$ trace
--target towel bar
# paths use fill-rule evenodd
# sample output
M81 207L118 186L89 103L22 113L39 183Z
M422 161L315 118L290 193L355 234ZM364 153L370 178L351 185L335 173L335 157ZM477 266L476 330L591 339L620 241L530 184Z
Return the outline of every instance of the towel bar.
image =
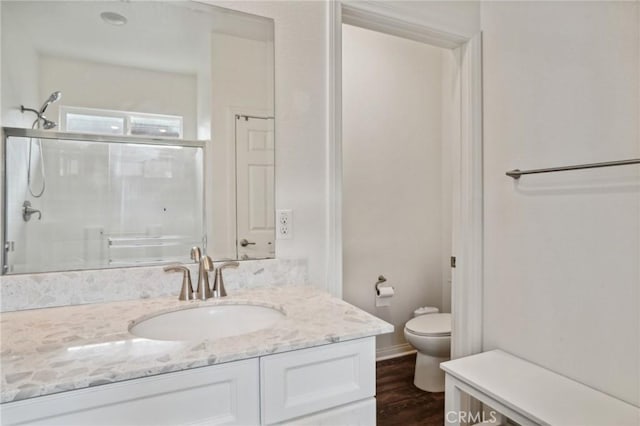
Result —
M606 167L626 165L640 164L640 158L625 160L595 163L558 167L524 170L516 169L506 172L506 175L515 179L519 179L522 175L543 173L574 170Z

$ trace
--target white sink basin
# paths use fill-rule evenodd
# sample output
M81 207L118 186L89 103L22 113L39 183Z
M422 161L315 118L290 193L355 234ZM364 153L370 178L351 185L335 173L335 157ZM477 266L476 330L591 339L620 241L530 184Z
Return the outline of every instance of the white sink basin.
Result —
M141 321L133 325L129 331L136 336L150 339L161 340L180 341L214 339L240 335L270 328L285 317L284 313L279 310L268 307L244 304L238 305L225 305L203 306L164 313Z

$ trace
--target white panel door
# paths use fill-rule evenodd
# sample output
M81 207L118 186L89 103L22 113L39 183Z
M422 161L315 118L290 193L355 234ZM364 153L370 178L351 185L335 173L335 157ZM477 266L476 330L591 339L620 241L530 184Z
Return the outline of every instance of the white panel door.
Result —
M275 258L274 178L274 162L275 158L274 141L273 119L256 118L244 116L236 116L236 133L237 235L237 251L239 259Z

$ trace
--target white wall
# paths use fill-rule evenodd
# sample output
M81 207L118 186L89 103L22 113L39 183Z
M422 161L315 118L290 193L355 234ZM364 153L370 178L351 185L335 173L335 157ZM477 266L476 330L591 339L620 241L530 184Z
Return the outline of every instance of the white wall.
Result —
M343 24L343 239L344 299L394 324L395 334L378 337L377 342L379 350L404 344L403 327L417 307L430 305L442 308L443 273L450 268L442 262L443 192L451 192L444 185L443 174L451 171L447 161L443 164L442 135L442 93L443 89L442 64L445 51L425 44ZM384 275L396 290L390 307L374 307L374 285L379 275Z
M58 120L59 105L149 113L183 116L184 138L189 139L196 139L197 78L195 74L168 72L87 61L80 59L63 58L47 55L39 55L39 80L32 83L39 88L40 102L32 108L39 108L42 102L54 91L58 90L62 92L62 99L48 108L46 115L54 121Z
M490 2L482 4L482 26L484 34L484 133L485 220L484 349L500 348L639 406L640 401L640 167L634 166L524 177L517 183L503 174L508 170L596 162L640 157L639 54L640 2Z
M2 62L2 115L2 126L30 127L35 117L31 114L21 114L20 105L30 106L34 104L33 108L39 108L40 103L38 88L38 56L28 39L20 37L20 28L9 17L5 11L2 17L2 32L1 49L3 57L12 58L11 61ZM3 4L0 9L4 8Z

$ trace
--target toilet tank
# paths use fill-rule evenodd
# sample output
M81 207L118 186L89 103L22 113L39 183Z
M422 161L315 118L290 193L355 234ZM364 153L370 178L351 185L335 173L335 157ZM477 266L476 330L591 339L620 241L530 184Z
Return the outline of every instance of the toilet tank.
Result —
M416 317L423 315L437 313L439 313L439 309L435 307L427 306L425 307L420 307L415 310L413 316Z

